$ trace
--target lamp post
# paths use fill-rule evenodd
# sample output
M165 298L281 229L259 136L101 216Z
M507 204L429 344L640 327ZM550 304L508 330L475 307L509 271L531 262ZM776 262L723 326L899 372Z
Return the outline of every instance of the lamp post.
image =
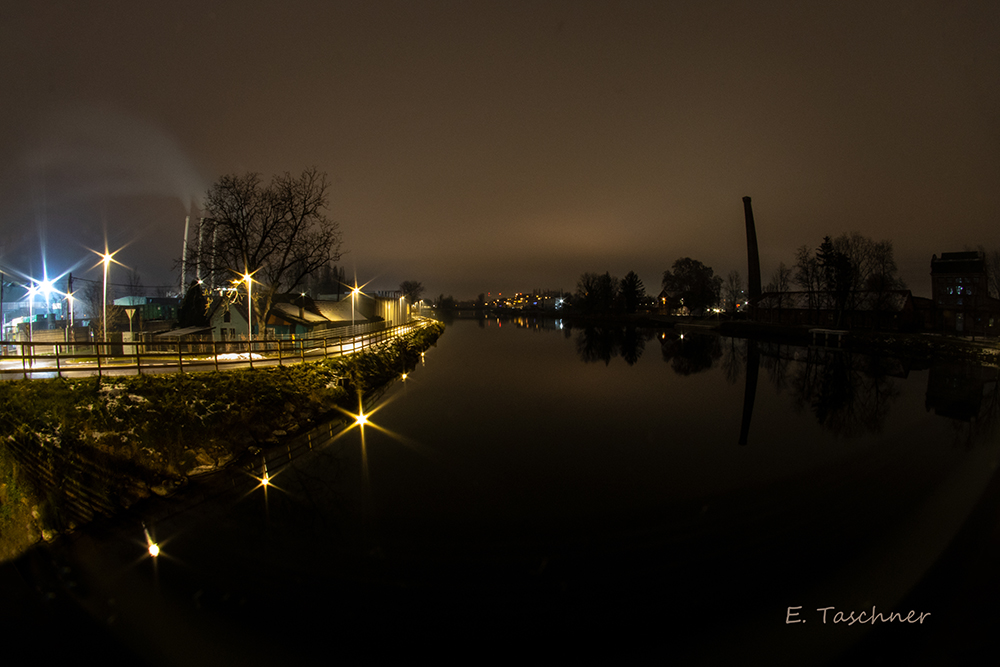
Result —
M355 299L360 290L357 286L351 291L352 303L352 336L354 335L355 317Z
M67 293L66 299L69 307L69 325L67 331L67 342L75 342L75 335L73 330L74 324L74 303L75 299L71 291Z
M33 367L34 356L33 339L33 329L34 319L33 312L34 296L39 292L39 286L33 281L28 289L29 307L28 334L29 354L28 366ZM23 363L24 350L22 345L22 361Z
M113 255L106 252L102 255L103 271L103 336L104 342L107 342L108 335L107 332L107 285L109 266Z
M247 285L248 297L248 335L251 342L252 340L253 319L252 314L253 303L252 300L252 278L249 272L245 271L243 278Z
M28 289L29 309L28 332L28 341L29 343L33 342L33 309L34 297L38 291L38 287L32 280L32 283Z

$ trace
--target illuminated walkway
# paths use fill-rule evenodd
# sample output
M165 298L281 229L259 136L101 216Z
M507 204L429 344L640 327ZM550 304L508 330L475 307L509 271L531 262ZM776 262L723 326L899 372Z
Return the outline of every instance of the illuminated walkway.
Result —
M59 377L111 376L184 372L202 372L287 365L355 353L390 340L404 337L431 324L432 320L420 319L396 326L346 337L307 338L292 340L273 340L246 342L176 343L168 344L124 343L81 345L42 343L18 343L23 348L31 345L36 351L35 355L0 357L0 379L41 379ZM97 354L102 347L134 350L128 354ZM210 346L214 351L189 351ZM36 352L40 347L53 351L44 354ZM162 351L164 347L173 347L171 351ZM143 351L143 347L156 349Z

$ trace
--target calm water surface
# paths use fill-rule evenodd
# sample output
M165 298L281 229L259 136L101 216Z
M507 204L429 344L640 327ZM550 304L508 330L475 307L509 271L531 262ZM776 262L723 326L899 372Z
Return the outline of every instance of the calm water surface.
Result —
M938 663L944 656L957 661L988 644L999 619L987 599L998 588L990 558L997 556L997 370L951 366L918 367L904 361L698 335L613 328L565 329L559 322L455 321L410 377L367 403L368 426L329 425L174 498L37 551L18 562L26 634L42 623L125 660L162 664L232 663L295 664L320 656L360 663L428 656L446 662L642 660L682 664ZM867 611L929 612L923 624L834 624L835 612ZM164 552L155 563L144 556L144 523ZM256 483L266 466L274 484L266 491Z

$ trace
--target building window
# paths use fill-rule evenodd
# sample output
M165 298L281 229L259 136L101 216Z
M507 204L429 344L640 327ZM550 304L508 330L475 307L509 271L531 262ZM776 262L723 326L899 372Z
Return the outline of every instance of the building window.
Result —
M223 318L223 322L227 323L231 322L231 314L229 311L225 311Z

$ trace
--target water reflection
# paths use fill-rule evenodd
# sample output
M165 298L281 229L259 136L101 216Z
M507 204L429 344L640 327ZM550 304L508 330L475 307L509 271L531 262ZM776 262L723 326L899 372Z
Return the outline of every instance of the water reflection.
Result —
M633 327L564 327L507 321L457 322L411 378L388 392L378 411L367 401L335 428L303 434L291 447L263 451L236 474L218 478L219 492L175 511L142 510L151 539L163 547L158 573L170 625L159 638L164 645L228 642L226 653L252 645L256 664L304 662L331 648L331 627L338 632L332 652L350 662L379 662L392 638L408 655L445 653L447 662L469 661L453 638L462 636L497 651L502 661L516 661L537 647L564 661L596 656L609 663L662 658L682 664L812 664L841 650L871 628L823 627L818 621L791 628L784 623L787 606L895 609L948 545L988 484L996 447L953 448L951 441L983 443L996 424L997 369L932 367L838 351ZM131 567L148 542L131 516L126 550L116 532L95 530L65 548L61 562L85 588L132 610L121 578L145 594L148 563ZM936 619L962 615L941 605L904 602ZM141 615L120 614L116 633L129 637ZM363 437L357 414L369 415ZM113 588L97 580L110 571ZM276 484L261 487L264 470ZM662 354L646 353L657 340Z
M1000 369L975 365L939 364L930 368L925 404L926 409L937 415L952 420L955 444L969 446L996 433L1000 411Z
M578 356L585 363L601 362L608 366L618 356L629 366L636 364L642 356L647 340L659 341L662 358L678 376L696 375L720 366L727 383L734 384L745 377L743 409L739 443L747 445L754 406L760 369L764 370L768 383L780 394L788 396L795 412L811 414L819 425L839 438L853 438L866 434L880 434L901 391L900 384L916 367L914 362L894 357L868 355L837 348L791 345L783 343L722 337L689 331L661 330L604 323L577 327L575 345ZM970 440L995 430L998 411L998 369L973 365L933 364L929 370L926 407L935 414L955 420L956 439Z
M757 341L744 341L747 352L745 359L746 363L746 379L740 435L738 441L740 445L748 445L750 426L756 394L760 361L760 355Z
M723 350L720 337L714 336L681 333L673 335L665 334L660 337L661 350L663 361L669 363L673 371L679 375L685 376L703 372L712 368L716 362L722 358Z
M655 335L653 331L640 329L634 326L600 325L588 324L578 331L576 339L576 347L578 355L586 363L602 362L607 366L613 358L620 356L629 365L634 365L642 355L645 347L645 342Z

